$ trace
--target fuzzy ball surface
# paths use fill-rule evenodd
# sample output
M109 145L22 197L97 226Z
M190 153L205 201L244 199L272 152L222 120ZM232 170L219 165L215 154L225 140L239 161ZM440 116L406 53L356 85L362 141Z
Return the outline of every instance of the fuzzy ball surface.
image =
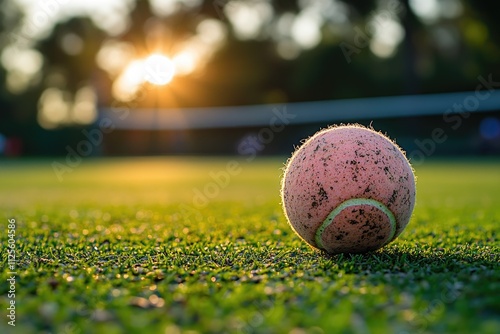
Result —
M300 237L312 246L332 254L343 253L364 253L378 249L389 243L399 236L409 222L415 203L416 189L414 172L404 153L395 143L379 132L357 125L348 125L329 128L318 132L297 149L287 163L283 174L281 194L284 211L291 226Z

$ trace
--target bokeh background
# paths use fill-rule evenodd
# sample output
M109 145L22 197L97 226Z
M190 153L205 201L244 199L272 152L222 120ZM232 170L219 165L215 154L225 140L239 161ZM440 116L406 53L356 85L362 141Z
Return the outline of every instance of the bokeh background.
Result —
M289 154L295 145L321 127L340 122L360 122L386 132L419 161L428 156L459 155L500 155L500 104L496 90L500 85L500 29L497 2L462 0L389 0L367 1L311 0L237 0L150 0L68 1L0 0L0 156L64 156L81 147L80 156L99 156L174 154L244 154L244 144L260 154ZM271 137L263 131L277 111L299 117ZM478 85L485 99L475 97ZM89 141L92 145L86 151L81 141ZM107 120L105 132L101 127L103 118Z

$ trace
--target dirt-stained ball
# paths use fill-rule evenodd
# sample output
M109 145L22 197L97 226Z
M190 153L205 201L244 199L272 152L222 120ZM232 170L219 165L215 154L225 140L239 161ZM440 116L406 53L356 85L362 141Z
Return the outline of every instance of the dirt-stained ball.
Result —
M414 172L404 153L395 143L379 132L358 125L335 126L318 132L297 149L287 163L282 180L281 196L285 214L291 226L299 236L312 246L332 254L343 253L362 253L379 249L397 238L408 224L415 204L416 188Z

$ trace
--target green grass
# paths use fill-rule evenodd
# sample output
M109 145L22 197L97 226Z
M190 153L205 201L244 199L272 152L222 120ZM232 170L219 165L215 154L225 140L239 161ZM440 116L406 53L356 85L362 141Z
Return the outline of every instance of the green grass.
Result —
M210 173L225 170L229 158L210 159L194 158L140 158L130 159L86 160L59 183L48 161L0 161L0 191L2 266L0 289L1 312L0 333L7 333L201 333L500 333L500 161L445 161L428 163L418 168L417 204L411 223L397 241L371 254L329 256L309 248L288 228L279 203L279 180L283 159L260 159L251 163L239 159L239 171L207 201L197 206L193 203L194 189L202 190L211 182ZM17 275L16 288L16 328L7 325L7 223L8 218L16 218Z

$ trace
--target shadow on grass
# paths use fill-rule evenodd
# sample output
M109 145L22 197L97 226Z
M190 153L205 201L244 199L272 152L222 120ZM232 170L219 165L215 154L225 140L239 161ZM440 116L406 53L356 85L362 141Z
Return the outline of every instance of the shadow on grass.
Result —
M376 251L363 254L341 254L333 255L323 252L294 252L287 254L297 259L288 259L288 261L296 261L297 263L312 262L319 262L319 264L324 270L328 267L342 269L347 273L366 273L366 271L374 272L378 271L387 273L408 272L421 272L426 274L449 273L455 273L464 272L470 274L487 270L498 270L498 264L500 261L500 255L489 247L484 247L464 245L453 249L444 249L440 248L432 249L421 249L417 247L409 249L402 249L391 247L384 248Z

